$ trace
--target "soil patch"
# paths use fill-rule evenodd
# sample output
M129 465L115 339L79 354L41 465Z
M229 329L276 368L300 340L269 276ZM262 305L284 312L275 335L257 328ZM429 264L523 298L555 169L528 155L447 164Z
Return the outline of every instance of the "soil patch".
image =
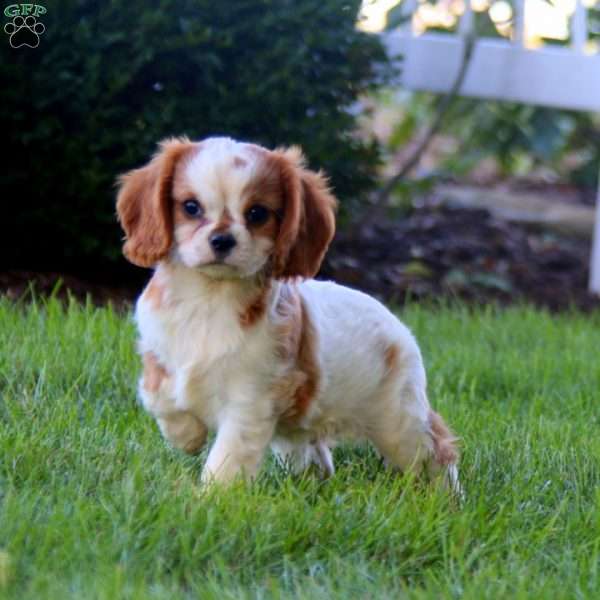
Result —
M320 277L331 279L374 295L384 301L402 303L408 299L435 299L449 297L475 303L494 302L504 304L527 301L556 311L576 307L587 311L600 306L600 300L587 292L590 240L505 220L484 209L459 207L428 201L405 217L375 224L353 237L343 231L339 231L324 262ZM71 296L84 301L88 295L95 304L104 304L109 301L119 307L126 307L140 292L141 271L132 267L130 278L118 281L90 282L85 275L20 271L0 271L0 292L16 299L27 295L32 290L41 295L53 294L61 298Z
M357 238L351 238L340 231L323 265L322 273L325 277L364 290L386 301L404 302L408 297L418 299L448 296L478 303L493 301L504 303L527 301L556 311L573 307L587 310L600 306L600 301L587 292L591 241L575 236L570 236L504 220L483 209L462 208L429 202L417 209L409 216L391 223L376 223Z

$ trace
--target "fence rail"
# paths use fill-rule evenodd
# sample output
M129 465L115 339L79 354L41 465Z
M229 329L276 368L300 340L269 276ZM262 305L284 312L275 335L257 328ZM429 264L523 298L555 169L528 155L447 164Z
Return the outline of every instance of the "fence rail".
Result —
M527 2L532 0L516 0L513 5L511 39L495 38L476 38L466 74L458 93L465 96L519 102L580 111L600 111L600 53L590 54L585 51L588 40L588 11L582 0L578 0L569 21L569 38L563 46L544 44L534 48L527 47ZM404 0L404 11L408 18L402 27L384 34L384 40L389 53L393 56L401 55L403 59L401 80L403 86L411 89L445 93L452 89L462 65L466 37L474 35L475 14L469 2L460 18L455 31L423 33L416 31L414 17L419 6L418 0ZM600 186L599 182L595 229L590 269L590 290L600 295Z

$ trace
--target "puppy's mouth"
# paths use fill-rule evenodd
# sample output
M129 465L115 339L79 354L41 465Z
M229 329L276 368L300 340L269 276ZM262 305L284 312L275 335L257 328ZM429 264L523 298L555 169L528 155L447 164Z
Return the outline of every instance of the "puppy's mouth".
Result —
M233 265L226 263L224 259L216 259L209 262L197 266L197 269L207 276L217 279L226 279L239 278L241 274L239 268Z

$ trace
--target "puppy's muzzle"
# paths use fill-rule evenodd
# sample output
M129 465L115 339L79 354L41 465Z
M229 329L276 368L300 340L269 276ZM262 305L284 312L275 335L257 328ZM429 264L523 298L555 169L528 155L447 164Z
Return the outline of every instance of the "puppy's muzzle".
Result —
M227 256L236 245L236 240L232 234L228 233L215 233L210 236L209 241L214 253L217 258L223 258Z

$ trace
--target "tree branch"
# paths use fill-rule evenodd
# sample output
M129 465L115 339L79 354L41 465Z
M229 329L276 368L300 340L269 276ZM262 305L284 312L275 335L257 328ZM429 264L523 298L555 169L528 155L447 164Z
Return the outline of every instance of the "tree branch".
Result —
M458 73L450 90L442 99L437 109L434 119L418 145L399 171L388 180L376 196L369 216L363 222L363 227L366 222L371 223L379 216L381 212L389 203L390 196L397 184L406 177L409 172L419 163L422 156L441 127L445 117L451 107L463 84L473 52L475 40L474 32L470 31L464 35L464 42L462 60Z

